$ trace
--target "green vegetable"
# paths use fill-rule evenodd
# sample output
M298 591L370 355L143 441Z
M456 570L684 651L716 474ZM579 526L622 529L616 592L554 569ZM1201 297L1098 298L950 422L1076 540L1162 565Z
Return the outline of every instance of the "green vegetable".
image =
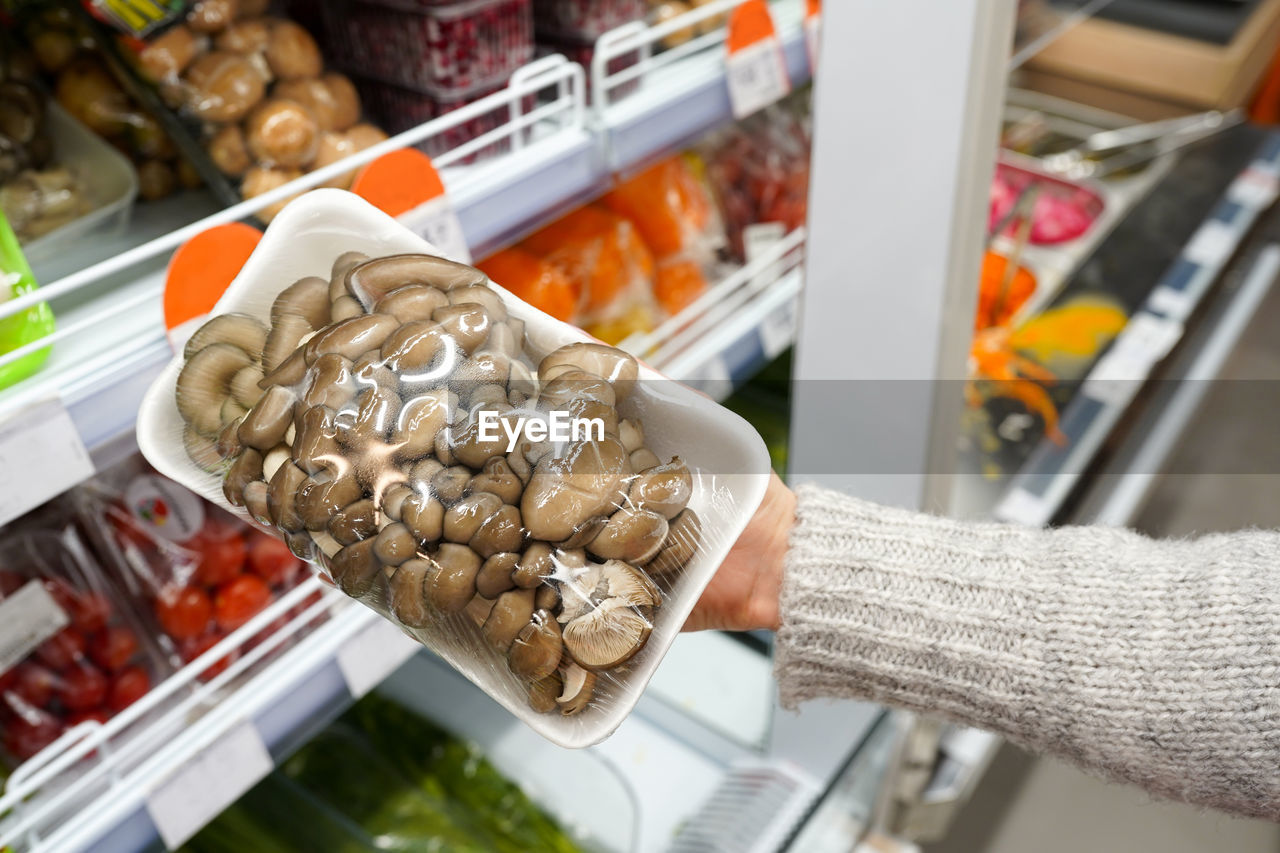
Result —
M4 215L0 212L0 306L10 299L36 289L38 285L20 249L17 238ZM42 302L9 316L0 319L0 356L40 339L54 331L54 317L47 304ZM0 389L7 387L32 374L48 359L50 348L44 347L0 366Z

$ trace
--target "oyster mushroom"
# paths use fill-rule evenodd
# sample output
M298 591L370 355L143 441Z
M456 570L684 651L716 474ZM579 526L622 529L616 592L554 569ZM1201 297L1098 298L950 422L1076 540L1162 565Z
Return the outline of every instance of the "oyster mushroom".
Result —
M320 329L331 323L330 310L331 301L328 295L328 281L317 276L311 276L300 279L279 293L271 308L272 324L278 323L282 317L291 315L302 317L314 331Z
M375 555L385 564L391 566L399 566L414 556L417 550L417 540L404 523L398 522L386 525L377 535L375 546Z
M418 459L432 451L438 434L449 422L457 408L457 396L443 388L410 397L402 407L390 438L390 444L394 447L399 458L409 460Z
M194 355L212 344L220 343L233 345L252 357L261 354L268 331L264 325L254 318L240 314L230 313L215 316L194 332L184 346L184 358L190 360Z
M579 713L587 707L593 696L598 675L594 672L583 668L570 661L561 670L562 693L554 700L564 716L570 716Z
M268 485L260 480L255 480L246 484L243 493L244 507L256 521L265 525L270 524L270 514L268 502Z
M256 450L250 448L242 451L229 468L223 482L223 493L229 503L234 506L244 506L244 491L248 484L263 477L263 456Z
M286 433L293 421L293 410L295 399L293 392L281 386L272 386L262 396L241 422L238 432L238 439L242 445L264 451L271 449L282 442Z
M563 689L560 674L552 673L545 677L529 684L529 695L528 699L530 707L539 713L549 713L555 711L557 707L557 697Z
M198 433L215 438L223 426L222 405L230 397L230 384L239 371L254 364L252 358L240 347L227 343L213 343L196 352L185 364L176 381L175 397L180 414Z
M443 527L444 538L449 541L467 544L484 558L500 552L517 551L522 543L523 536L518 509L502 502L498 496L485 492L468 495L445 512Z
M558 669L564 650L560 625L548 611L536 611L531 620L520 630L512 644L508 656L509 667L513 673L531 681L537 681L550 675Z
M611 560L587 577L599 576L598 582L585 596L578 592L574 601L567 600L559 619L564 623L563 634L566 650L577 664L591 671L611 669L626 662L644 646L652 629L651 617L654 608L660 604L661 597L656 587L642 570L618 560Z
M427 602L426 582L433 569L432 564L425 559L415 558L401 564L390 580L391 609L396 618L404 625L417 628L425 627L431 620L431 612Z
M307 475L290 460L286 460L271 478L268 484L268 508L273 525L288 533L300 532L306 528L297 508L297 494L307 480Z
M701 522L692 509L685 509L670 522L668 535L660 552L645 568L656 577L678 571L686 566L697 550L701 542Z
M381 566L374 552L375 540L367 539L345 546L331 558L331 572L334 580L342 591L352 597L361 597L370 591L375 581L380 574Z
M346 406L355 395L358 389L354 374L354 363L349 359L334 352L319 357L308 370L302 394L302 402L309 407L322 407L336 411Z
M493 326L493 321L483 307L473 303L457 304L437 308L432 317L439 325L442 331L448 336L469 356L478 350L486 341Z
M483 285L488 281L487 276L475 268L434 256L419 254L402 254L375 259L351 268L345 279L346 289L365 306L371 308L380 298L393 291L411 285L429 285L443 291L474 285Z
M443 534L443 522L445 511L443 504L434 497L419 493L415 493L403 500L401 507L402 521L421 545L433 545L441 539Z
M529 624L534 612L535 594L533 590L514 589L498 594L494 605L482 627L482 632L489 643L497 650L504 653L509 652L518 634Z
M304 357L309 367L321 356L327 353L336 353L354 361L365 353L378 349L389 336L399 328L399 322L390 315L366 314L327 326L307 342L304 351Z
M284 314L274 320L262 350L263 367L268 371L273 371L282 364L292 354L303 338L314 330L308 320L300 314Z
M223 458L219 452L216 441L197 432L188 425L183 429L183 439L184 449L189 457L198 467L208 472L218 472L223 468L224 462Z
M298 386L305 379L308 368L303 347L299 347L275 369L267 373L258 386L264 390L277 385L292 388Z
M520 561L520 555L514 552L501 552L490 556L485 561L477 577L477 592L485 598L494 599L514 586L513 575Z
M437 609L444 612L458 612L464 609L476 592L475 580L481 566L481 557L465 545L446 542L441 544L433 558L437 570L433 572L427 583L428 600Z
M621 560L638 565L643 565L655 557L662 548L668 532L668 522L663 516L651 510L624 507L613 514L595 537L587 546L587 550L595 556L608 560Z
M374 536L377 532L377 513L373 500L366 498L361 498L343 509L330 519L327 528L331 536L342 545L349 545Z
M440 470L431 478L431 487L440 500L447 503L452 503L461 499L470 483L471 473L466 467L454 465Z
M687 465L677 456L668 463L647 469L633 480L628 494L632 507L651 510L671 520L685 509L692 495L693 481Z
M449 304L448 296L437 288L426 285L409 285L393 290L379 298L374 305L374 312L392 315L406 324L416 321L430 321L435 310Z
M473 493L491 493L497 496L506 504L516 505L523 492L523 484L511 469L509 462L502 456L495 456L485 462L482 472L471 479L470 488Z
M329 523L339 512L360 500L363 495L363 490L357 479L351 474L324 482L309 479L298 491L296 502L298 512L306 529L313 531L322 531L327 530Z
M630 462L633 470L639 472L645 472L653 468L658 467L661 463L660 459L647 447L641 447L630 454Z
M561 347L543 358L538 367L538 378L545 383L564 373L574 370L580 370L604 379L612 385L620 402L629 395L638 377L638 364L632 356L618 349L601 344L580 342Z
M531 538L553 542L565 541L586 521L595 517L608 515L622 502L625 477L631 474L630 464L622 445L614 437L607 436L601 441L572 443L563 457L547 455L538 461L521 500L521 515Z
M642 425L638 421L624 419L619 422L618 436L626 451L631 454L645 446L645 440Z
M344 294L331 304L331 315L333 322L356 318L365 314L364 309L355 298Z
M538 609L542 609L554 612L559 607L561 600L559 589L559 585L553 582L547 582L536 588L535 604Z
M255 364L238 371L232 379L229 388L232 399L238 404L250 409L260 400L263 392L258 384L263 378L262 369Z

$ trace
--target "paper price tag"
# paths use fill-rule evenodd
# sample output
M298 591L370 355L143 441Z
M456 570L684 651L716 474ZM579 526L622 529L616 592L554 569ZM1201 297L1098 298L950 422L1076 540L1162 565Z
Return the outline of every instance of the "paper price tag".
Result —
M399 216L398 219L406 226L435 246L443 256L451 260L470 264L471 257L460 222L447 197L439 196Z
M1270 207L1280 195L1280 181L1275 173L1251 167L1239 175L1228 190L1228 199L1243 206L1260 210Z
M167 849L176 849L190 839L205 825L272 771L273 761L264 743L252 724L243 721L195 756L154 789L147 798L147 809Z
M727 81L734 118L742 119L779 100L790 92L790 87L783 50L767 5L763 0L748 0L733 9L729 18L727 43L729 51L727 62Z
M42 643L69 623L69 618L40 581L34 580L25 584L0 603L0 673L4 673L25 658Z
M388 621L380 619L357 635L338 652L336 660L351 693L354 698L358 699L364 696L417 652L422 647Z
M1205 266L1215 267L1225 262L1236 247L1240 235L1237 229L1217 220L1208 220L1195 233L1184 249L1183 256L1191 262Z
M796 320L793 302L788 302L779 307L775 312L765 317L760 326L760 336L766 359L773 360L794 342L796 327Z
M0 485L0 522L1 526L92 476L95 469L90 457L68 412L59 399L51 398L22 409L0 424L0 469L4 475Z
M1094 398L1108 403L1121 403L1130 399L1158 362L1165 358L1183 334L1182 323L1143 312L1134 316L1108 353L1095 365L1084 386L1085 393Z

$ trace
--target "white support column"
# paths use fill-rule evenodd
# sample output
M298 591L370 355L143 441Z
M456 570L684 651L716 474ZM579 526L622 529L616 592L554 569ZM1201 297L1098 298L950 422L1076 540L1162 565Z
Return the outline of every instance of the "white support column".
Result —
M790 465L796 483L812 479L869 499L915 508L946 509L976 300L987 208L1013 29L1014 0L936 0L922 3L844 0L824 4L822 42L815 94L815 132L806 273L797 343Z

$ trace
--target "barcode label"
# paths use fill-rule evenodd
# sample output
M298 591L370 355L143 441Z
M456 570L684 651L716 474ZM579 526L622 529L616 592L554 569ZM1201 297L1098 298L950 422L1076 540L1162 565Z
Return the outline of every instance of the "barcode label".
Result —
M456 213L445 194L434 198L399 216L400 222L433 245L443 257L463 263L471 263L471 258L465 236Z
M781 44L776 36L771 36L743 47L730 54L727 61L727 79L734 118L741 119L751 115L787 95L790 90Z
M31 580L0 603L0 673L5 672L23 660L43 642L69 624L69 618L39 580Z

